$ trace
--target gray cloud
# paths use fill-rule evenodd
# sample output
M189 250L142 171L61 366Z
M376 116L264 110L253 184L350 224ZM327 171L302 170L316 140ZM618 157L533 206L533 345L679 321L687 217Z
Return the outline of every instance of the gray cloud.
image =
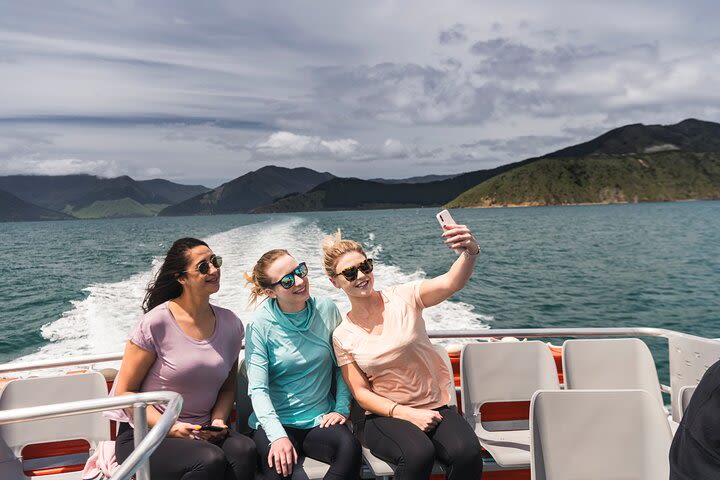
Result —
M468 39L466 32L466 26L460 23L456 23L456 24L449 28L441 31L438 35L438 42L442 45L449 45L460 44L465 43Z

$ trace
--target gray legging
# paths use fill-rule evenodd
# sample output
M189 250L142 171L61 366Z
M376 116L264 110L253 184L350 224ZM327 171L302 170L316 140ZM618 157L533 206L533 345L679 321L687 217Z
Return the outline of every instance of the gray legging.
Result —
M455 407L446 406L436 409L444 417L437 427L429 432L424 432L410 422L395 418L373 415L366 416L360 440L378 457L397 466L394 476L395 480L422 480L430 477L435 459L447 466L446 475L447 480L476 480L481 477L483 465L480 445L477 437L469 425L458 413Z
M177 438L165 438L150 457L150 472L153 480L253 480L257 459L255 444L252 439L230 429L227 436L217 445L206 441ZM133 435L135 430L126 423L121 423L116 441L116 457L119 464L127 459L134 449Z

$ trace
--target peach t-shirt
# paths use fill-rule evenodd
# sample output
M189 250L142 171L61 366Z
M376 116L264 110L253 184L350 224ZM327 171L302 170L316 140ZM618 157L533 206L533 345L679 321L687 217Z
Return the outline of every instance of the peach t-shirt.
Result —
M372 335L350 321L346 316L333 333L333 345L339 366L355 362L367 377L374 392L399 404L419 408L435 408L449 404L450 376L443 360L433 348L426 331L422 311L425 307L420 299L419 290L420 281L389 288L381 292L385 305L383 329L381 335Z

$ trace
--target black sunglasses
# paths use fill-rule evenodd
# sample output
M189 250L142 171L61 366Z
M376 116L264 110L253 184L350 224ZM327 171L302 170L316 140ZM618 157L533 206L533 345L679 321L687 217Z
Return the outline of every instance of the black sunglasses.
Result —
M363 261L358 264L359 265L349 267L334 275L335 276L343 275L346 280L351 281L357 280L358 272L359 271L366 275L372 272L374 267L373 260L374 259L368 258Z
M199 263L196 267L197 271L204 275L208 274L210 269L210 263L217 269L221 268L223 261L221 256L212 255L209 260L204 260ZM180 273L187 273L187 270Z
M308 269L305 263L306 262L302 262L291 272L285 275L277 282L271 284L269 288L272 288L278 285L285 289L291 289L295 284L295 277L304 278L308 275Z

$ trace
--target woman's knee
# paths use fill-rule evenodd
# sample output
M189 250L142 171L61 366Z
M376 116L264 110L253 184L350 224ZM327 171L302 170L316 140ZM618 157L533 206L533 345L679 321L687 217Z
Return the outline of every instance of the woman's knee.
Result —
M227 461L225 453L221 448L213 444L206 442L198 442L198 463L197 468L207 472L211 475L218 475L218 479L223 475L227 465ZM216 478L211 476L210 476L207 478Z
M420 471L431 471L435 460L435 449L432 443L428 440L427 442L418 442L411 445L406 445L401 447L401 455L398 461L398 465Z
M254 460L257 456L257 448L255 442L250 437L243 435L234 435L226 440L223 446L223 450L226 452L227 456L240 459L250 458Z
M337 446L338 456L349 458L356 458L360 459L362 454L361 444L349 429L343 427L344 431L338 437Z

